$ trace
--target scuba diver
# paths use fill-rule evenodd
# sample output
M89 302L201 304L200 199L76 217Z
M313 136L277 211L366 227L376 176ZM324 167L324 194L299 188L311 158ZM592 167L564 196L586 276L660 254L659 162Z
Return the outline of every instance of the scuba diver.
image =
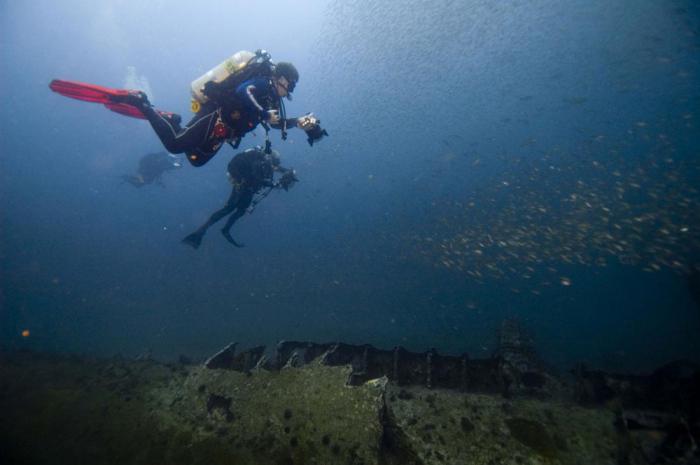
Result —
M193 233L184 238L182 242L196 249L200 246L202 239L208 228L226 216L230 215L222 231L227 241L237 247L241 247L244 245L235 241L230 233L233 224L248 211L249 207L253 208L275 188L281 188L286 191L298 181L294 170L281 167L279 155L275 150L269 150L269 144L265 150L258 146L235 155L228 165L227 175L232 185L232 191L225 206L213 213L207 221ZM275 172L283 174L278 181L274 181ZM254 196L262 191L260 197L253 202Z
M140 160L136 174L132 175L126 174L121 177L124 182L127 182L134 186L139 188L155 182L159 185L164 187L161 177L167 171L178 169L182 167L180 160L177 156L164 152L145 154Z
M180 127L181 119L179 115L155 109L150 103L146 94L139 90L114 89L71 81L55 80L49 85L52 90L65 96L86 101L101 103L111 110L132 117L147 119L167 150L172 153L185 153L189 162L195 166L203 166L217 153L224 143L229 143L235 150L246 133L253 131L259 124L263 126L267 137L270 127L281 130L282 140L286 139L288 127L298 127L305 131L310 145L329 134L320 127L320 122L311 112L299 118L287 118L283 101L284 97L290 98L300 77L297 69L289 62L272 63L269 52L258 50L254 53L243 51L237 53L191 83L192 111L196 114L185 127Z

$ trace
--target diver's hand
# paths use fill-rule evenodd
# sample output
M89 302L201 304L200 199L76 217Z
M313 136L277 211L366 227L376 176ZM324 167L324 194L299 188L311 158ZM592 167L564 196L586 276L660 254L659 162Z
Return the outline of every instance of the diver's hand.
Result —
M297 182L299 181L296 175L296 170L291 169L286 171L278 181L277 185L287 191Z
M307 114L297 119L297 126L305 131L311 130L319 124L320 122L314 115L313 113L307 113Z
M274 125L279 125L280 121L281 121L279 113L279 111L275 109L271 109L273 110L268 110L266 113L265 119L269 124Z

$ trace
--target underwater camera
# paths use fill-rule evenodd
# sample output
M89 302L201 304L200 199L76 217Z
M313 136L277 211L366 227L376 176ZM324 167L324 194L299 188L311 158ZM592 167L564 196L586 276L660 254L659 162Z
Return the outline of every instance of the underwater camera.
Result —
M328 132L320 127L320 121L318 121L316 125L312 128L306 131L307 137L307 141L311 147L315 141L319 140L325 136L328 136Z

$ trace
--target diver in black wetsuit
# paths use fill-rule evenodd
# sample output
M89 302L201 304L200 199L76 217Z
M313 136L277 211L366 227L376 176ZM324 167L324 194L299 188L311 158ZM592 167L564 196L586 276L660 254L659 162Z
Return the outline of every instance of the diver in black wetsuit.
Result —
M131 91L127 96L113 97L114 102L135 106L144 114L168 151L172 153L186 153L188 161L195 166L202 166L214 156L226 141L236 148L245 134L253 130L262 123L266 130L271 127L281 130L284 139L287 127L298 127L306 131L310 145L328 134L320 126L320 121L310 113L302 117L287 119L284 110L283 97L290 98L299 78L298 72L292 64L283 62L272 64L268 53L259 49L240 73L236 72L220 82L212 80L203 85L202 93L207 99L205 103L194 102L193 109L197 109L196 116L182 129L179 115L165 115L151 106L145 93L141 91Z
M162 175L167 171L178 169L182 167L179 158L166 152L158 152L144 155L140 160L136 174L132 175L126 174L121 177L124 181L136 187L143 187L144 185L151 184L155 182L161 186L164 186L161 179Z
M196 248L200 246L202 239L208 228L226 216L230 215L222 231L223 235L229 242L237 247L244 246L236 242L231 235L230 231L234 223L245 214L252 202L255 194L266 188L265 196L274 188L278 187L287 190L297 181L294 170L281 167L279 156L274 150L267 153L261 147L256 147L237 154L228 165L228 176L233 188L226 205L212 214L208 220L193 233L184 238L182 242ZM274 172L282 173L280 179L275 183L274 178Z

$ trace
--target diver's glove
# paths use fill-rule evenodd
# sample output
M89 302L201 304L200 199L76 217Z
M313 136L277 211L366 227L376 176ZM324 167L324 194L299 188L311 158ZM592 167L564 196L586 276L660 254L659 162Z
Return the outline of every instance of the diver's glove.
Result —
M279 125L281 120L280 117L279 110L273 109L269 110L267 110L265 114L264 121L265 121L271 125Z
M299 127L305 131L307 135L307 139L308 143L312 146L315 141L319 140L325 136L329 136L326 130L322 129L320 125L320 120L315 117L312 113L308 113L298 119L297 123Z
M295 183L299 181L296 175L295 170L291 169L285 172L281 177L278 182L278 186L282 188L287 192Z

